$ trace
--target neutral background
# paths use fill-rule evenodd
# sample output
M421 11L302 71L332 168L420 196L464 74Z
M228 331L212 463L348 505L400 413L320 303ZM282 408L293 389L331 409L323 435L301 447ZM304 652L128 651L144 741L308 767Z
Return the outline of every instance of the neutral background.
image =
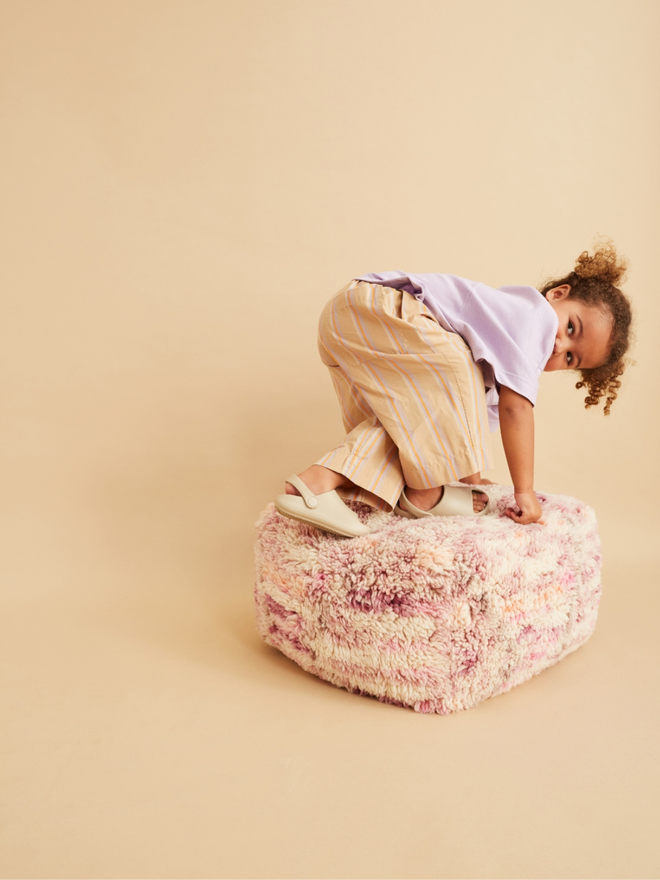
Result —
M3 823L0 864L3 877L655 878L659 876L660 711L657 487L660 235L660 3L653 0L8 0L0 4L2 135L2 481ZM597 234L610 235L631 263L627 289L637 310L635 360L609 418L585 409L570 376L544 375L537 409L537 489L581 497L597 510L603 543L603 599L597 632L584 648L524 686L455 717L421 716L326 686L259 641L251 612L253 523L292 470L301 470L341 438L339 412L315 346L317 316L327 299L357 273L393 269L451 272L494 285L533 284L566 271ZM491 478L509 481L498 437L498 465Z

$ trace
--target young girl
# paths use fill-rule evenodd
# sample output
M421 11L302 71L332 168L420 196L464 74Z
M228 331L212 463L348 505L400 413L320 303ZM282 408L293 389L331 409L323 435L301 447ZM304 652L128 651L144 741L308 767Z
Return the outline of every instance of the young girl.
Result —
M470 487L491 484L480 473L492 467L488 431L499 424L518 509L508 508L507 515L521 525L539 521L543 511L533 489L534 431L533 410L541 371L579 370L578 389L586 387L585 407L595 406L605 396L605 416L616 398L630 336L631 310L626 296L616 287L627 268L610 243L581 254L572 273L546 283L542 290L521 286L494 288L451 275L389 272L361 276L342 289L325 307L319 324L319 351L332 377L347 434L343 442L302 473L291 476L274 504L281 513L337 535L356 537L370 532L341 498L358 500L403 516L482 515L488 511L488 495ZM458 481L467 485L460 487L446 485Z

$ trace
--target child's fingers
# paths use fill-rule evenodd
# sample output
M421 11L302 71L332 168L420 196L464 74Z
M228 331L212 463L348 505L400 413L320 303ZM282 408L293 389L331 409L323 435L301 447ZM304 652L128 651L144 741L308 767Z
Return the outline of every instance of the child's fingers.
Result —
M536 520L522 512L518 512L513 508L507 508L504 513L514 521L520 524L530 524L537 523L541 525L546 525L545 519Z

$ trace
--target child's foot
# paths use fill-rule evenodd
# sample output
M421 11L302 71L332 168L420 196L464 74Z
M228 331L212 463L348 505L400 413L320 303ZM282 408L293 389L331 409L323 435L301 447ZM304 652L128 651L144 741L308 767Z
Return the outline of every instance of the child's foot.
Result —
M359 537L370 533L370 527L361 522L357 514L346 505L333 489L338 486L349 482L345 477L320 466L313 466L301 475L291 475L286 483L286 493L275 497L275 507L282 515L298 520L323 531L346 537ZM328 474L319 473L326 470Z
M438 505L444 494L444 486L426 490L418 490L407 487L405 489L406 496L410 504L422 511L428 511ZM488 496L479 490L472 490L472 506L474 514L479 514L484 510L488 502Z
M318 465L314 465L297 475L299 479L306 485L313 494L318 495L331 491L341 486L349 485L350 481L346 477L328 468ZM291 495L299 495L301 494L291 483L285 482L285 493Z

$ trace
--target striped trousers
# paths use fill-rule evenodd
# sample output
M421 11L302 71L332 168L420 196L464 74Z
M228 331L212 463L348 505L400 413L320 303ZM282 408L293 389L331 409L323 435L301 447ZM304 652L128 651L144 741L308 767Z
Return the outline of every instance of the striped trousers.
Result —
M405 484L416 489L437 487L492 467L492 462L483 376L466 343L458 334L445 331L425 305L409 293L368 282L351 281L326 305L319 323L319 352L332 377L347 434L343 442L316 462L348 477L355 487L338 490L344 498L362 501L382 509L393 509Z

